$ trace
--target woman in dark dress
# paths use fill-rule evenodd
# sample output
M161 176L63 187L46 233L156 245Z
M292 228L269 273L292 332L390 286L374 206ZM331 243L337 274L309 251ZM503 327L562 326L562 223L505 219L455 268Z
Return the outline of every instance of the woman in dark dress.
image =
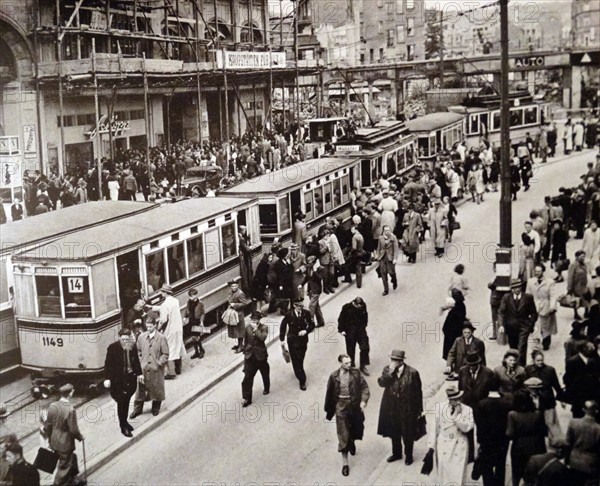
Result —
M557 262L563 262L566 258L566 251L567 242L569 237L567 232L564 230L562 221L558 219L553 220L552 243L551 263L557 274L554 281L559 282L565 281L562 275L563 268L559 265L557 268Z
M466 318L466 307L464 303L464 297L461 291L457 289L451 289L451 296L454 301L454 305L449 311L442 328L444 334L443 349L443 359L446 360L449 352L456 339L462 335L462 328Z

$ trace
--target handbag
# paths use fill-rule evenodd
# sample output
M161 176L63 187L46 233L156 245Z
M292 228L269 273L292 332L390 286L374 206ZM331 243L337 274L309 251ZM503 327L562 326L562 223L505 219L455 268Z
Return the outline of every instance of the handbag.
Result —
M453 221L451 225L453 230L457 230L461 229L461 225L460 222L457 221Z
M413 441L417 441L423 437L427 435L426 423L426 419L425 415L421 415L417 420L416 429L416 435Z
M192 325L191 327L191 331L192 333L203 334L209 334L210 332L211 331L207 328L201 325Z
M59 455L55 452L41 446L38 450L36 457L33 463L34 467L42 471L50 474L54 472L56 468L57 463L59 459Z
M286 363L290 363L291 361L291 357L289 352L288 349L282 347L282 355Z
M238 314L235 310L230 307L224 311L224 312L222 316L222 321L227 325L232 326L236 326L239 322L239 318Z
M565 294L558 297L558 302L561 307L571 308L572 309L576 307L578 303L578 298L571 294Z

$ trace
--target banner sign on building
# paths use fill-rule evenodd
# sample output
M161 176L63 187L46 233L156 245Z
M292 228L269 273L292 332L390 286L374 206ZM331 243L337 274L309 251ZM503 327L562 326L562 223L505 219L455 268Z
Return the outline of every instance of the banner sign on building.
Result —
M220 69L246 69L280 69L286 67L286 56L284 52L259 52L237 51L216 51L217 61L217 67Z
M36 130L35 125L23 125L23 150L25 158L33 158L37 157L37 145Z
M86 133L90 138L94 138L98 134L108 134L110 129L110 131L114 137L121 136L123 132L130 129L130 124L129 120L118 120L114 115L112 121L108 124L108 115L102 115L99 120L97 127L91 131Z
M516 57L514 61L514 68L541 67L545 65L545 56L528 56L526 57Z

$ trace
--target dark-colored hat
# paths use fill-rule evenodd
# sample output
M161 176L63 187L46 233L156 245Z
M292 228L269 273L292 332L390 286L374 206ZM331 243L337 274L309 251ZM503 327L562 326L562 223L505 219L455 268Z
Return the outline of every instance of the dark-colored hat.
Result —
M481 359L481 358L477 352L469 352L466 357L465 360L465 364L469 365L473 365L480 364L482 360Z
M167 284L163 284L160 290L161 291L169 294L173 294L173 289L171 285Z
M252 311L250 317L252 319L260 320L263 316L264 317L262 313L258 311Z
M540 379L535 377L531 377L524 381L524 385L529 388L532 389L539 389L543 387L542 379L541 381Z
M453 386L452 387L448 387L446 390L447 398L450 399L458 399L462 396L464 392Z
M472 330L473 332L475 329L475 328L472 323L468 320L465 320L462 325L461 329L463 329L467 328Z
M506 358L510 356L515 357L517 360L519 357L519 351L515 349L508 349L505 353L504 358Z
M406 356L405 351L403 350L398 349L394 349L389 356L391 359L396 360L404 360Z
M226 283L228 284L226 285L230 286L236 284L238 284L241 279L238 276L237 278L232 279Z
M304 300L300 298L293 300L293 304L294 306L299 305L303 306L304 304Z
M288 255L289 251L287 248L281 248L277 251L276 255L279 259L283 259L284 258Z
M510 284L511 289L514 288L521 288L523 284L523 282L519 279L513 279L511 282L511 286Z

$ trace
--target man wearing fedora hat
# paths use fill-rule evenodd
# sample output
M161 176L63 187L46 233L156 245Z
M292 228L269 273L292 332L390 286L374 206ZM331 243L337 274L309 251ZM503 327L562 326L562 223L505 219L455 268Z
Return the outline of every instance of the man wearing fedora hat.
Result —
M403 441L406 454L405 464L410 465L413 461L413 445L418 436L418 420L423 412L423 402L422 385L419 372L415 369L405 364L406 352L395 348L390 355L390 363L384 367L381 375L378 379L378 383L384 390L380 408L378 427L378 434L384 437L389 437L392 442L392 455L387 458L387 462L393 462L399 460L403 457Z
M464 393L455 387L450 387L446 390L447 400L436 406L435 421L429 428L428 445L429 449L425 461L433 460L434 484L466 484L466 475L469 452L468 434L474 429L475 424L472 408L460 402Z
M498 311L498 332L506 334L510 348L519 350L519 364L525 367L527 355L527 347L529 335L533 332L534 326L538 318L538 314L533 297L529 294L523 293L522 289L523 285L521 279L514 279L511 284L511 292L503 296Z
M252 311L250 318L250 322L245 326L244 347L244 377L242 384L243 407L246 407L252 403L252 393L254 378L257 372L261 373L264 388L262 394L267 395L270 391L270 369L268 361L268 353L265 343L269 332L268 327L260 322L263 315L257 311Z
M182 356L186 356L186 352L183 339L183 322L180 309L179 302L173 295L173 288L168 284L163 284L160 290L165 299L159 308L160 317L158 330L164 335L168 343L169 349L168 372L164 379L174 379L177 375L181 374L182 364Z
M475 328L469 320L465 320L462 326L462 335L456 339L448 353L445 373L449 374L448 381L457 379L459 370L464 366L467 354L471 352L477 353L481 359L482 364L486 366L485 347L484 342L480 339L473 336Z
M377 255L377 260L379 261L378 272L383 282L384 291L382 295L388 295L389 291L388 275L390 276L394 291L398 285L395 267L400 254L399 251L399 243L390 226L386 225L383 228L383 233L378 240Z
M482 359L478 352L471 351L466 356L464 366L458 371L458 387L464 394L461 401L474 410L475 415L477 415L478 407L480 401L487 397L490 391L497 388L496 378L493 371L489 368L482 364Z
M294 373L299 382L300 390L306 390L306 374L304 368L304 360L307 348L308 340L308 334L314 330L314 321L309 311L303 308L303 300L298 299L294 302L292 311L283 317L280 327L280 340L282 348L286 349L286 336L287 338L287 348L290 355Z

